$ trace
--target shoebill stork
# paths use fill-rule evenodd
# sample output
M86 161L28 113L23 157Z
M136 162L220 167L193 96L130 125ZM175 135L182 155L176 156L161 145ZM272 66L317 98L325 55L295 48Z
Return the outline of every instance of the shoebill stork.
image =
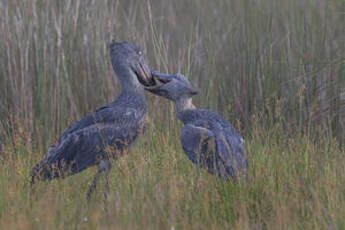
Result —
M209 172L218 176L226 180L232 178L236 180L240 177L246 179L247 164L244 147L244 141L238 131L221 116L214 111L203 109L197 109L192 102L192 96L198 93L191 87L191 83L181 74L172 75L160 73L156 71L151 72L153 84L144 88L150 92L168 99L174 102L175 112L178 119L182 121L184 125L182 129L180 139L184 151L190 160L201 167L206 168Z
M31 178L31 183L41 180L51 180L55 178L63 178L80 172L92 166L98 166L98 170L88 191L87 198L89 200L92 193L102 172L106 173L106 189L109 190L108 179L111 166L109 160L111 157L117 159L135 143L143 129L147 112L147 106L144 93L143 85L149 85L151 80L151 74L147 64L139 47L131 43L113 41L109 46L112 66L122 86L122 92L116 100L90 113L85 117L79 121L73 124L62 134L54 145L49 148L46 158L41 161L32 169Z

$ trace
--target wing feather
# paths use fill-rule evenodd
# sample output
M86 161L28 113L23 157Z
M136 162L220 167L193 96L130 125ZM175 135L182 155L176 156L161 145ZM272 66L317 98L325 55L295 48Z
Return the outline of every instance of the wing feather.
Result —
M79 121L70 126L60 137L59 140L63 139L72 133L77 131L99 123L112 123L113 125L122 126L127 124L134 119L138 119L138 114L136 110L132 108L128 108L123 106L112 107L108 106L104 106L89 114Z
M120 154L136 140L140 131L141 119L135 109L127 108L114 110L107 107L96 111L93 115L89 115L68 129L59 139L55 145L49 148L46 159L35 166L33 170L33 178L40 175L46 179L50 179L61 176L62 171L64 176L71 175L91 166L97 164L100 159L108 156L106 149L108 147L113 148L114 157ZM90 116L95 117L92 120Z
M192 125L190 124L183 126L181 134L181 141L183 149L189 158L194 164L198 163L198 154L200 157L202 166L206 167L212 173L218 173L223 179L236 178L236 174L234 167L241 169L242 164L237 167L238 163L238 159L244 159L243 149L243 145L240 145L240 140L237 136L233 137L223 130L219 124L212 124L212 129L203 124L197 122Z
M215 136L212 131L206 128L199 126L188 124L183 127L181 132L181 136L180 138L182 145L184 151L190 160L195 164L199 164L203 167L206 167L213 174L214 165L213 167L214 162L213 159L216 152L215 143Z

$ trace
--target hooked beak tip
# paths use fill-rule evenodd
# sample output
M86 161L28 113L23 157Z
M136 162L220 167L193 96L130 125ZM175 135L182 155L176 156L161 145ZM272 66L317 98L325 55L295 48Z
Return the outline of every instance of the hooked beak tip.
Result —
M196 90L192 90L192 93L191 91L192 96L197 95L199 92Z

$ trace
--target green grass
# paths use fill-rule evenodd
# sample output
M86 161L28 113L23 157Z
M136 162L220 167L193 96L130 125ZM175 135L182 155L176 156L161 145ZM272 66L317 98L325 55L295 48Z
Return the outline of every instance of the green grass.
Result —
M345 4L343 0L262 0L233 0L117 1L68 0L52 1L35 0L27 1L0 1L0 229L239 229L345 229L344 151L345 105L345 47L344 38ZM102 182L89 206L85 201L86 192L96 169L91 169L67 179L38 184L32 191L28 183L30 169L45 155L47 148L67 127L90 111L115 99L120 94L120 87L109 62L107 44L113 39L131 41L141 46L151 67L158 70L184 73L201 93L193 99L199 107L214 109L225 117L240 130L246 140L250 170L247 184L226 183L194 167L184 154L179 143L180 125L174 116L173 107L168 101L148 94L150 122L148 130L130 154L113 163L109 201L109 218L103 213Z
M182 151L175 133L155 130L151 127L131 153L114 162L111 174L109 202L109 218L105 215L102 195L104 180L101 181L91 202L88 206L85 199L86 192L97 169L91 169L64 180L56 180L50 183L40 183L32 191L28 183L29 170L37 160L37 155L26 148L27 145L25 135L17 139L18 147L6 149L6 157L1 160L0 177L1 184L0 193L0 226L4 229L101 229L105 228L122 229L144 228L149 229L223 229L341 229L345 227L344 215L345 211L345 192L343 183L345 179L345 157L336 144L327 141L315 142L305 137L290 137L278 128L269 133L259 128L253 130L254 137L247 142L248 157L250 168L247 184L226 183L202 170L198 172Z

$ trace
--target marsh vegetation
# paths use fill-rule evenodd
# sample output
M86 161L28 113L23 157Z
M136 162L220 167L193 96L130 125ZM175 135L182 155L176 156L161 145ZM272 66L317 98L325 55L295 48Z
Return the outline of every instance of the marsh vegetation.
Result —
M235 0L113 1L78 0L42 1L1 0L0 8L0 229L7 229L272 229L345 229L345 158L344 154L345 122L345 4L343 0ZM115 99L120 94L120 86L111 67L107 46L112 39L131 41L142 47L151 68L170 73L181 72L187 76L199 93L193 100L201 107L215 110L227 118L245 136L249 167L247 184L224 182L202 170L197 170L184 154L178 140L181 125L175 118L172 104L166 100L148 94L150 121L146 132L128 155L114 162L110 178L109 219L104 213L100 186L89 206L85 201L85 195L96 169L91 169L67 179L38 184L33 191L29 185L30 170L45 154L49 145L73 122L81 118L89 112Z

